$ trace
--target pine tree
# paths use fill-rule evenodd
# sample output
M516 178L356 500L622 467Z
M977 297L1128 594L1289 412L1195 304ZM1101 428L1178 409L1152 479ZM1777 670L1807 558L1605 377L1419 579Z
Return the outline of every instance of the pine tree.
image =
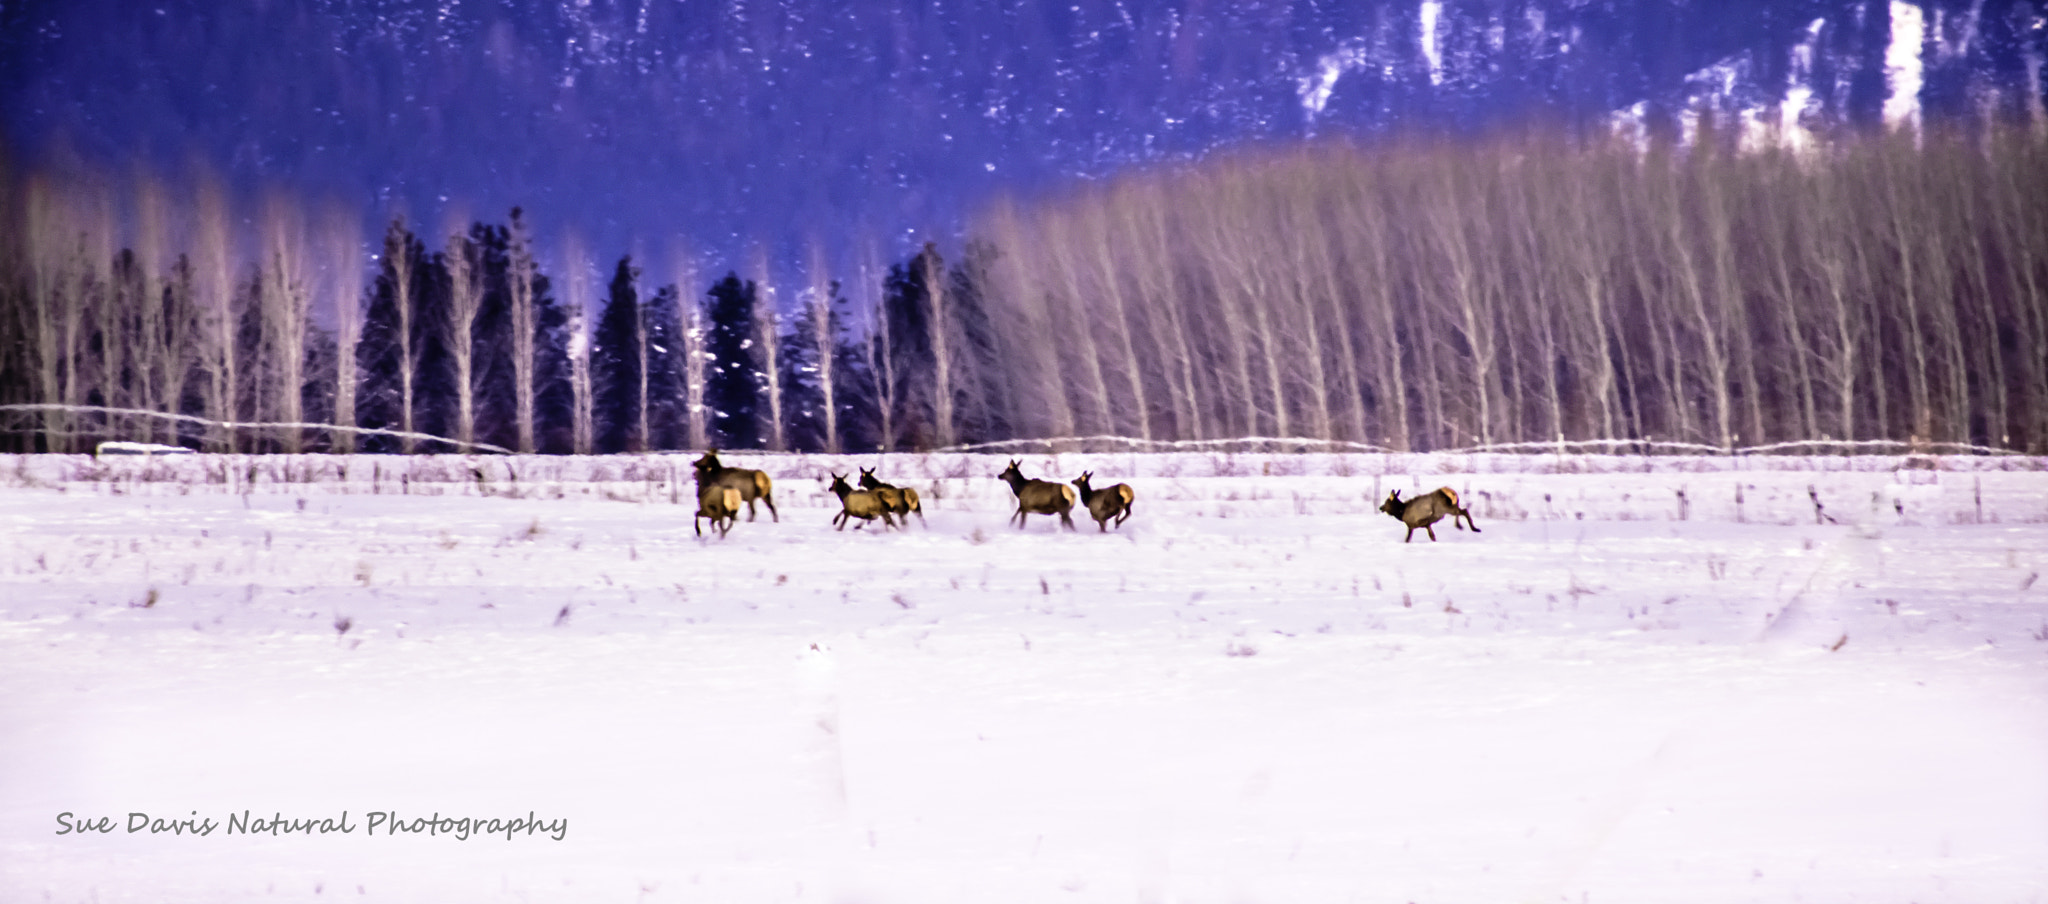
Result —
M808 298L800 307L791 332L781 337L778 359L787 439L793 449L804 451L828 451L832 443L827 423L837 421L825 411L828 395L824 382L831 369L821 366L820 336L837 337L839 324L837 313L826 299ZM838 286L835 281L825 290L836 297Z
M733 448L757 448L761 442L757 411L763 383L754 349L756 285L731 272L708 290L710 333L705 344L708 359L707 402L712 410L712 426L721 446Z
M627 255L619 260L609 287L609 294L592 339L591 361L598 453L641 451L641 438L643 326L636 285L640 273Z
M679 288L672 284L660 288L644 307L645 342L647 370L645 375L647 422L650 449L689 449L689 429L684 372L685 342L679 331L683 330Z
M420 350L418 339L421 330L418 299L425 293L424 245L410 231L402 219L395 219L388 228L357 351L357 367L361 381L357 405L358 424L366 428L411 432L417 429L415 418ZM366 437L361 447L366 453L412 452L415 444L410 438L399 440L375 434Z

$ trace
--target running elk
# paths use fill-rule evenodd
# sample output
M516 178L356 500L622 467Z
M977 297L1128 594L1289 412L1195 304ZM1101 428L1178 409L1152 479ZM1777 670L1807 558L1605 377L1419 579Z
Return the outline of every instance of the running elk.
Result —
M1012 460L999 477L1009 485L1018 500L1018 509L1012 520L1021 528L1025 526L1026 515L1033 513L1058 515L1062 524L1069 530L1074 529L1069 513L1076 499L1075 490L1067 486L1046 481L1026 478L1020 472L1020 461Z
M874 469L861 468L859 487L877 494L890 511L907 526L907 515L913 512L917 514L921 523L925 523L919 495L914 488L900 487L880 481L874 474Z
M878 517L884 521L885 526L892 527L896 526L888 507L876 492L865 490L856 490L848 484L844 476L834 473L832 477L831 490L842 502L842 511L832 520L836 528L843 531L845 523L851 518L858 518L865 522L869 522Z
M1414 529L1423 528L1433 543L1436 539L1432 525L1447 516L1452 517L1454 526L1461 530L1469 525L1474 533L1480 532L1467 510L1459 507L1457 492L1447 487L1442 487L1427 494L1405 501L1400 498L1398 490L1392 492L1380 508L1381 511L1403 522L1408 530L1403 542L1411 542Z
M741 498L739 491L730 487L706 486L699 490L700 506L692 522L697 536L702 536L701 519L709 518L714 529L723 539L735 521Z
M756 518L755 502L757 498L768 506L775 521L779 522L779 516L772 498L772 481L763 471L723 467L718 459L716 450L712 449L692 464L700 493L708 486L728 487L737 490L748 509L750 522Z
M1120 526L1131 515L1135 492L1127 485L1121 483L1099 490L1091 489L1092 472L1084 472L1080 477L1072 482L1079 490L1081 500L1097 523L1099 531L1106 532L1107 522L1113 519L1116 526Z

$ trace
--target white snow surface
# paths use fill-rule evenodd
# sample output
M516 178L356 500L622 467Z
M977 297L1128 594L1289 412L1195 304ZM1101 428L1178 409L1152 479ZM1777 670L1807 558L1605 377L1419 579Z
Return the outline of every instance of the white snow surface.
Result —
M1024 458L1027 475L1132 485L1134 517L1108 534L1077 510L1074 533L1041 515L1014 529L1001 455L726 456L775 476L779 522L764 509L722 539L692 535L688 457L0 457L0 901L1580 902L2048 901L2048 514L2048 460L2033 457L1653 458L1626 456L1071 454ZM928 520L901 531L834 529L823 475L858 465L921 490ZM566 820L562 836L367 834L370 813ZM1437 525L1437 543L1376 511L1386 492L1455 488L1483 533ZM271 835L230 832L242 815L349 821L352 831ZM130 815L215 822L210 835L128 830ZM59 816L111 819L112 832L60 833Z
M1890 2L1891 39L1886 49L1885 68L1888 86L1888 94L1883 107L1883 118L1888 127L1918 129L1920 122L1920 94L1924 80L1923 52L1926 41L1925 14L1919 5L1901 0Z

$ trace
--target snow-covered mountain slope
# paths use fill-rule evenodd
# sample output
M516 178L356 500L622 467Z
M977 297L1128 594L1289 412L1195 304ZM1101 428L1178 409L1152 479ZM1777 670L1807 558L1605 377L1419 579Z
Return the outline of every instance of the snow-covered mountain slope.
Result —
M1609 121L1682 131L1706 108L1747 132L1781 131L1795 141L1850 125L1915 118L2040 117L2048 15L2032 2L1540 0L1512 3L1157 3L1099 0L1054 4L921 4L787 0L711 4L624 0L386 0L377 4L313 0L224 7L195 0L162 0L144 14L113 0L0 4L0 97L10 143L23 160L80 158L119 171L139 158L172 173L201 160L245 186L289 185L435 223L445 208L488 214L524 204L539 223L575 227L609 253L678 233L732 261L752 242L800 241L820 232L944 232L989 196L1247 142L1316 135L1478 130L1533 121L1596 129Z

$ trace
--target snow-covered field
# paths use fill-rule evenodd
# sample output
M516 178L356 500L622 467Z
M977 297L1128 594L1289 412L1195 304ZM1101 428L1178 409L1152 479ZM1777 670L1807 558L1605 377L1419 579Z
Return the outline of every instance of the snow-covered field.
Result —
M1030 456L1026 474L1132 484L1136 515L1106 536L1080 511L1072 534L1040 515L1016 531L999 456L728 456L775 475L781 521L742 519L727 539L692 536L687 455L604 459L195 456L104 462L73 456L0 456L0 901L229 902L250 900L987 902L2048 901L2048 460L2018 458L1703 458L1187 454ZM873 465L924 494L928 524L834 532L824 474ZM1444 484L1459 490L1481 527L1406 544L1378 500ZM457 835L391 833L392 820L525 818L536 822ZM270 832L274 816L316 826L315 832ZM105 816L112 831L67 831Z

